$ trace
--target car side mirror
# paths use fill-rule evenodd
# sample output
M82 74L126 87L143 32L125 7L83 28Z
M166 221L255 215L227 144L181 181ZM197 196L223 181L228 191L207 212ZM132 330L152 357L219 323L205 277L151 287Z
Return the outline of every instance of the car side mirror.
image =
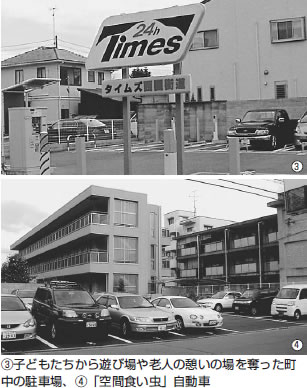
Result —
M236 123L241 123L241 119L239 118L237 118L235 119Z

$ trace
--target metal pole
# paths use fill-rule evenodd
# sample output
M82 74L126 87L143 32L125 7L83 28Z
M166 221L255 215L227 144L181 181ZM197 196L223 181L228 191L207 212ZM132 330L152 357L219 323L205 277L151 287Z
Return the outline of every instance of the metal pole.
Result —
M175 115L176 121L175 126L176 124L176 130L177 150L177 175L183 175L184 171L183 172L184 152L184 97L182 93L175 94L176 107L176 111ZM181 73L182 63L178 63L173 65L174 75L180 75Z
M200 259L199 244L199 235L196 236L197 240L197 252L198 268L198 284L199 286L200 278Z
M86 168L86 155L85 142L85 138L83 137L77 137L75 141L76 149L76 158L77 174L82 175L86 175L87 171L86 173L87 166Z
M259 283L261 289L262 287L262 260L261 243L261 226L262 222L258 222L258 243L259 261Z
M124 175L130 175L131 173L132 158L131 157L131 134L130 111L130 97L123 97L123 114L124 146ZM129 68L123 68L122 71L122 79L129 78Z

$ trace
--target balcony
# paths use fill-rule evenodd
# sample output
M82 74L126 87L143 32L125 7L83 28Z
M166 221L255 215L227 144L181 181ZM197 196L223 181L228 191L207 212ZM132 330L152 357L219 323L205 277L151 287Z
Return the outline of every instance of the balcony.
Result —
M196 255L196 247L193 247L189 248L183 248L178 251L178 256L181 257L185 256Z
M197 276L197 269L188 269L186 270L180 270L180 277L182 278L186 278L190 277L193 278Z

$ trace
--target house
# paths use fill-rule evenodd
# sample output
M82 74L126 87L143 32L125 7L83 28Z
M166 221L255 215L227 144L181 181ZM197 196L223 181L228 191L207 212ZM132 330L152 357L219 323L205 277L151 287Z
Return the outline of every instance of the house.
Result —
M38 90L31 91L28 96L30 107L48 107L47 120L48 125L62 118L68 118L79 113L80 93L79 88L95 89L99 87L104 79L111 79L111 72L86 71L85 66L86 58L80 55L67 50L56 47L41 47L4 60L1 63L2 90L27 80L35 78L51 78L60 79L59 83L44 87ZM8 134L8 128L4 129Z
M10 249L19 251L22 258L28 262L31 276L38 282L49 282L53 280L67 280L76 281L91 292L116 291L122 282L127 292L144 294L158 292L158 279L161 271L160 256L161 246L160 237L161 219L160 221L161 207L147 203L147 194L137 193L96 186L90 186L13 244Z

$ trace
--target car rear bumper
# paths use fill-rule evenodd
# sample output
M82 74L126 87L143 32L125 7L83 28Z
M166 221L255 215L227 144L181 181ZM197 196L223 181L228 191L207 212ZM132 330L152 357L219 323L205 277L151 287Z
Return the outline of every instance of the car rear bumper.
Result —
M111 322L111 318L107 319L103 319L93 320L92 321L88 320L80 320L58 319L57 321L58 329L66 333L77 332L81 334L84 334L96 332L109 332Z
M238 138L239 140L243 140L260 141L270 141L271 137L271 135L261 135L257 136L253 135L247 135L240 134L236 135L229 135L228 134L227 139L234 138Z
M1 341L4 342L8 342L23 341L32 340L36 338L36 328L31 328L31 330L18 330L10 329L12 330L6 329L1 329ZM4 333L10 333L9 336L12 338L8 338L7 334Z
M296 308L295 306L291 306L275 304L274 306L272 303L271 308L271 315L274 316L284 316L293 317L295 312Z
M236 312L240 312L249 313L251 309L251 304L237 304L233 305L233 311Z

